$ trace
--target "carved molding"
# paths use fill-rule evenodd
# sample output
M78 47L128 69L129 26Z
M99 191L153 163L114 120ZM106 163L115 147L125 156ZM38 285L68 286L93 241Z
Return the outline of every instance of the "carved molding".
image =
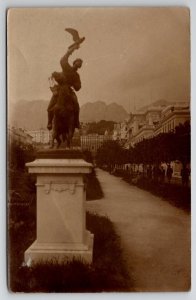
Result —
M52 190L60 193L64 191L68 191L71 193L69 194L74 194L76 189L76 186L81 186L81 184L74 183L54 182L51 182L47 183L43 183L37 184L35 185L44 187L44 192L47 194L49 194Z

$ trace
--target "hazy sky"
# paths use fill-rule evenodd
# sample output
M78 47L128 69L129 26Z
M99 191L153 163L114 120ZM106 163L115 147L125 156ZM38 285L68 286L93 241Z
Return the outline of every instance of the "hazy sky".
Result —
M82 88L78 95L80 106L86 102L103 101L107 103L115 102L123 105L127 110L140 107L160 99L165 99L171 101L189 101L190 88L189 25L189 10L180 8L100 8L62 8L58 9L13 9L8 12L8 65L9 101L14 102L25 100L50 99L51 93L49 89L48 78L53 71L61 71L59 60L73 41L71 36L63 29L70 27L77 29L80 35L86 38L80 49L74 52L70 59L70 64L77 56L83 59L83 67L79 71L82 83Z

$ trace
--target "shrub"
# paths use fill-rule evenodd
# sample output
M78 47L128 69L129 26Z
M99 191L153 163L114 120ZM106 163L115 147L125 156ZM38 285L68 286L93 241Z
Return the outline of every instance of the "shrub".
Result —
M28 162L33 161L35 158L35 150L33 146L24 144L21 142L19 143L15 141L13 141L9 144L8 153L9 162L9 166L11 169L24 170L25 168L25 163Z
M86 176L86 181L87 185L86 190L86 197L87 201L92 200L97 200L103 198L104 195L100 184L96 176L96 173L94 169L93 169L91 173L87 175Z

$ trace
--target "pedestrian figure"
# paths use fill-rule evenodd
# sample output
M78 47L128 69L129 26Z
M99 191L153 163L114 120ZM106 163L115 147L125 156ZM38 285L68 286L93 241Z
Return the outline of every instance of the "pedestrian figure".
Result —
M155 182L157 182L159 178L159 170L158 166L155 165L153 168L153 178Z
M161 167L159 166L157 166L157 181L160 182L161 182L161 178L162 174Z
M147 177L150 181L152 178L152 166L150 165L147 169Z
M159 169L159 174L160 182L162 185L165 181L165 170L163 166L162 165Z
M170 164L167 165L167 170L166 174L169 185L170 184L173 172L173 170Z
M184 186L188 186L190 173L189 169L185 166L184 165L181 171L182 185Z

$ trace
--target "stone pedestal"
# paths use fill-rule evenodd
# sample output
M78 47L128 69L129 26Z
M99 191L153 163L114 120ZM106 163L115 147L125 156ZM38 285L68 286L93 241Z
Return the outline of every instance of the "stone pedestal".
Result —
M36 160L26 164L30 173L35 173L37 176L37 239L25 252L25 263L34 263L42 261L47 261L54 260L60 262L74 259L78 259L88 263L92 263L93 243L93 234L86 230L86 214L85 203L86 197L84 175L91 172L91 165L82 159L81 152L77 151L54 150L48 151L38 153Z

